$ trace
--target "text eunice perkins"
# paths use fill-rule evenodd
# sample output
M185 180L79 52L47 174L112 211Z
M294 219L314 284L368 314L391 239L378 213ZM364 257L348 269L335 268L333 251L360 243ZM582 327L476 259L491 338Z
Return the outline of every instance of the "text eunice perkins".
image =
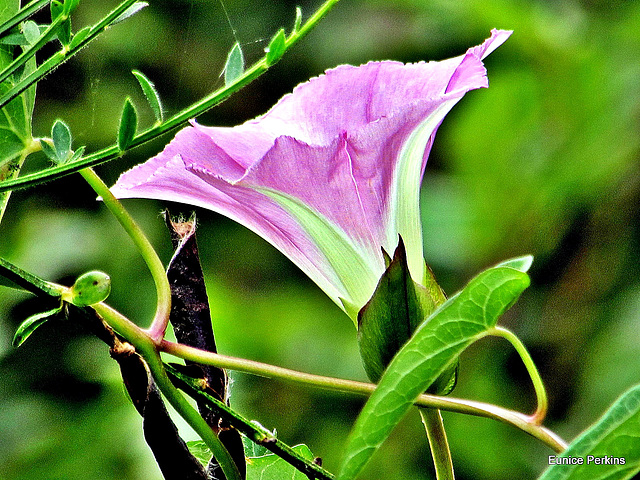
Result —
M625 465L626 461L625 457L603 456L597 456L589 455L585 457L577 456L568 456L564 457L560 456L550 455L548 458L548 464L553 465Z

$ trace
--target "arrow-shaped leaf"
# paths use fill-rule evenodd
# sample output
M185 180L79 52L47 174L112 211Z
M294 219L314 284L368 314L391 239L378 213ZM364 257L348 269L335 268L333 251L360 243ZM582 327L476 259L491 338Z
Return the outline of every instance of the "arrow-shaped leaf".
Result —
M383 375L377 388L365 405L348 439L345 456L339 476L339 480L352 480L358 475L370 458L408 411L416 398L430 386L444 371L452 365L469 345L486 335L489 330L496 325L498 319L517 299L529 284L529 277L521 271L510 267L498 266L483 272L472 280L461 292L447 301L418 327L415 333L394 358Z
M549 461L554 463L542 475L538 480L591 480L595 479L618 480L633 479L640 471L640 384L623 394L602 417L598 422L573 441L565 451L558 457L550 457ZM564 459L575 459L568 464L562 464Z

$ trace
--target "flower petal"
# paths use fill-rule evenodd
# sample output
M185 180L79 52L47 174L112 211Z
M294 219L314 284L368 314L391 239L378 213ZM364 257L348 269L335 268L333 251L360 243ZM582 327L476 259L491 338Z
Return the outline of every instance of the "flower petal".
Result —
M490 38L464 55L446 61L405 65L398 62L372 62L359 67L340 66L299 86L263 116L234 128L194 126L183 129L161 154L124 174L112 190L117 196L155 198L193 204L222 213L250 228L282 251L325 291L338 305L359 308L369 299L384 268L382 250L394 252L400 235L404 238L410 272L415 281L423 283L425 274L419 207L419 190L427 159L437 129L446 114L468 90L488 86L482 59L508 38L510 32L493 30Z

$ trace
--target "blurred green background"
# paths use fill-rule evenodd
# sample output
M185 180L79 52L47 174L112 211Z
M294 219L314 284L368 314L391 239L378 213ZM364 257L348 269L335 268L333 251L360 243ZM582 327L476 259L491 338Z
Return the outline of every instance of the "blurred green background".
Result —
M515 30L512 37L486 60L491 88L469 93L445 120L438 134L423 184L422 208L426 257L446 291L453 294L477 271L507 257L530 253L537 257L532 270L533 285L502 322L523 338L540 368L551 398L548 425L569 440L594 421L619 394L640 380L640 283L638 279L640 230L640 1L460 0L342 0L322 24L269 72L227 102L199 118L202 124L233 125L261 114L298 83L339 64L391 59L410 62L448 58L484 41L493 27ZM106 479L153 480L162 478L142 438L141 421L126 396L106 347L64 322L44 326L17 351L10 344L18 323L44 307L29 296L0 286L0 479ZM122 101L130 95L137 104L143 126L153 121L130 70L139 69L155 82L170 115L222 84L220 73L235 36L218 0L157 0L139 14L112 29L39 84L33 134L47 135L56 117L71 125L76 146L86 144L89 152L114 142ZM219 351L314 373L364 380L352 322L281 254L244 228L209 212L199 211L199 237ZM44 278L69 283L85 270L102 269L113 277L112 305L144 326L153 314L155 298L151 279L131 243L79 176L71 176L37 188L14 193L0 231L0 255ZM346 436L364 400L233 373L232 405L277 432L289 444L306 442L329 470L336 471ZM489 420L444 413L459 480L534 479L545 466L550 450L513 428ZM534 395L518 357L504 341L484 340L463 354L456 396L482 400L525 411L534 408ZM251 64L279 27L292 28L297 4L308 17L321 1L225 0L230 22ZM374 457L362 478L411 480L432 478L431 460L418 415L413 411ZM159 214L163 204L131 199L126 204L168 263L171 245ZM125 170L157 153L172 134L97 169L110 185ZM83 0L73 19L76 29L104 15L117 2ZM190 209L172 204L174 212Z

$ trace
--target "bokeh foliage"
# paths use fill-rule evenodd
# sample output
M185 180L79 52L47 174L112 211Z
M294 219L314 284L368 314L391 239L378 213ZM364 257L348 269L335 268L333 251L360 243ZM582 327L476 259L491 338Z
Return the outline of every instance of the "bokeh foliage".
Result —
M445 119L436 140L423 185L423 219L426 257L446 291L452 293L480 269L511 256L533 253L532 285L504 322L524 339L538 364L550 392L550 425L569 440L594 421L618 395L639 380L640 271L640 171L640 3L625 1L542 1L342 0L323 23L264 77L199 119L202 124L232 125L259 115L298 83L338 64L384 59L415 61L447 58L481 42L493 27L515 30L508 42L486 60L491 88L470 93ZM0 479L160 479L160 474L144 444L139 421L118 380L117 368L102 345L63 323L44 326L19 351L11 348L11 337L18 322L43 308L28 297L0 286ZM297 3L307 15L321 2L224 0L234 33L218 0L157 1L128 21L116 26L39 85L33 135L47 135L56 117L70 124L76 142L92 150L114 142L123 98L132 96L144 125L154 122L131 70L138 69L154 81L170 114L225 82L220 75L228 52L237 39L248 63L257 58L279 27L292 27ZM219 216L199 210L199 236L219 351L311 372L364 380L352 322L278 252L248 231ZM46 279L69 283L85 270L107 271L114 281L110 304L145 326L153 314L155 300L151 280L130 242L77 174L32 190L14 192L0 230L0 255ZM235 374L232 401L244 415L275 429L290 444L306 442L329 470L337 469L347 433L363 400ZM551 451L509 427L487 420L444 414L459 479L536 478ZM485 340L463 355L456 394L525 410L534 408L534 395L515 352L498 340ZM370 479L427 479L431 460L417 414L408 417L372 461L364 476ZM171 245L159 214L161 204L135 200L126 203L168 263ZM156 153L163 145L159 140L97 170L110 184L124 170ZM73 25L97 19L117 2L82 0Z

